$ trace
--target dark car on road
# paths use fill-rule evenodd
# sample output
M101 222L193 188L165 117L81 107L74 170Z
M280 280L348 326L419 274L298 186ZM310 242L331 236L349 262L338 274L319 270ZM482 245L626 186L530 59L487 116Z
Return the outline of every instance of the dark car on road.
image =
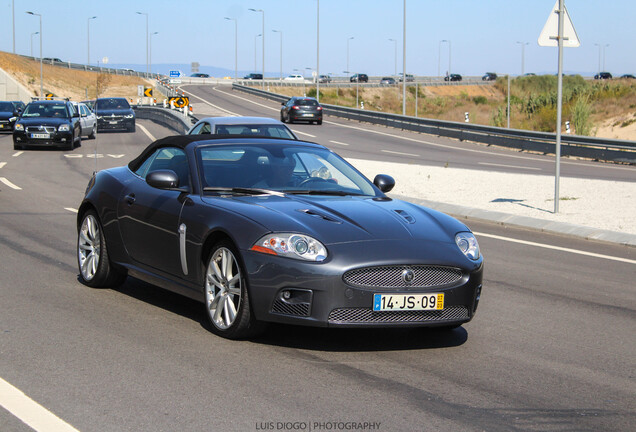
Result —
M621 78L626 79L636 79L636 76L632 74L625 74L621 76Z
M350 77L350 82L368 82L368 76L365 74L355 74Z
M372 183L345 160L327 148L314 143L294 140L191 135L166 137L151 144L126 166L102 170L93 174L77 212L77 256L80 282L92 287L118 287L128 275L199 301L211 331L225 338L244 338L259 334L266 322L328 327L458 327L474 318L482 289L483 261L476 238L465 224L443 213L385 196L396 184L390 176L378 174Z
M242 79L251 80L261 80L263 79L263 75L258 73L251 73L247 75Z
M97 131L110 130L126 130L130 132L135 132L136 127L135 118L135 114L126 98L114 97L108 98L98 98L95 102L94 109L97 119Z
M482 76L482 80L487 81L493 81L497 79L497 74L492 72L487 72Z
M24 108L24 103L20 102L6 101L0 101L0 131L13 131L14 125L16 121L22 112Z
M191 74L191 77L204 78L208 78L210 77L209 74L203 73L195 73Z
M444 80L447 81L462 81L462 76L459 74L454 74L455 73L445 76Z
M61 147L70 151L81 143L81 136L80 115L69 100L35 100L27 104L19 119L15 123L13 133L14 150L29 147Z
M611 79L613 78L610 72L601 72L595 75L594 74L594 79L598 80L602 80Z
M386 86L395 85L396 83L395 79L392 77L382 77L380 81L380 85L382 86Z
M282 106L280 114L280 120L284 123L286 122L293 123L297 121L306 121L320 125L322 124L323 114L323 108L315 98L307 97L292 97L286 102L282 102Z

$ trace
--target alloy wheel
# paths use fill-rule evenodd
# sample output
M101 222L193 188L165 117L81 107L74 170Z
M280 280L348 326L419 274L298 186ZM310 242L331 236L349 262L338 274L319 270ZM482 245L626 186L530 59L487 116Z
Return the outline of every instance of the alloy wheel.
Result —
M78 247L78 255L81 274L85 281L91 281L95 276L98 270L101 256L101 237L99 225L96 219L92 214L88 214L83 221L79 232Z
M235 257L229 249L224 247L220 247L215 251L211 257L206 271L205 288L205 296L206 306L210 319L216 328L222 330L226 330L232 326L239 314L239 310L241 306L242 286L242 279L240 269Z

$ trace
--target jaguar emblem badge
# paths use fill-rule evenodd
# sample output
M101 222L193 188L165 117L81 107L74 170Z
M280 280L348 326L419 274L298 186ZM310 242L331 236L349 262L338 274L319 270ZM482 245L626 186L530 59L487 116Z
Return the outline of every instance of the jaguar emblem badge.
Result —
M407 269L402 272L402 279L403 279L405 283L409 284L414 280L415 276L414 272L412 270L408 269Z

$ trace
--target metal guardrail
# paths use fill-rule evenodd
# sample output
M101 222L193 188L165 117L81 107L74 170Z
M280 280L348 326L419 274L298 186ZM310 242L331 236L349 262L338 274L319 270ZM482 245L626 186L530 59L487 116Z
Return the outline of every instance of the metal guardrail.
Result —
M100 66L94 66L67 62L52 58L44 58L42 60L43 64L51 65L70 69L112 74L130 76L135 76L143 78L156 79L162 77L163 75L155 73L150 73L140 72L129 69L123 69L111 68ZM38 62L41 61L39 57L20 55L21 57Z
M344 118L355 121L364 122L417 132L498 146L516 148L520 150L536 152L547 154L555 154L556 142L556 133L538 132L439 120L421 118L338 106L336 105L322 104L324 114ZM632 141L610 139L573 135L561 135L561 155L586 158L595 160L622 163L636 164L636 142ZM287 101L289 97L265 91L255 88L234 84L232 88L238 90L280 102Z
M193 124L197 122L198 118L191 116L185 116L180 112L160 107L137 105L133 107L137 119L147 119L153 121L170 129L179 134L184 134L191 128Z

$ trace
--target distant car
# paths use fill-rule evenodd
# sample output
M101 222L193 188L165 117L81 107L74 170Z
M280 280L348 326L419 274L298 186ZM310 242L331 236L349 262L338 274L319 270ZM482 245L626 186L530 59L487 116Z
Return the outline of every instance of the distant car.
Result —
M406 74L406 82L414 82L415 80L414 76L411 74ZM399 77L399 82L403 82L404 78L402 72Z
M496 73L488 72L482 76L482 80L487 81L493 81L497 79L497 75Z
M251 73L247 75L242 79L251 80L261 80L263 79L263 75L258 73Z
M45 62L50 63L52 64L57 62L58 63L63 63L63 61L61 59L57 58L42 58L42 61Z
M209 74L201 73L195 73L191 74L191 77L204 78L208 78L210 77Z
M323 114L323 109L315 98L305 97L292 97L286 102L282 102L282 106L280 114L281 122L285 123L287 120L290 124L296 121L306 121L320 125L322 124Z
M607 72L601 72L598 74L594 75L594 79L601 80L612 79L612 77L611 73Z
M15 123L20 115L25 105L21 102L22 106L20 107L17 102L5 101L0 101L0 131L13 131Z
M536 74L534 73L527 73L523 74L523 76L536 76Z
M333 80L332 79L330 76L326 75L320 75L319 79L318 80L319 83L329 83Z
M260 137L269 137L291 139L298 139L286 125L279 121L271 118L259 117L208 117L200 120L186 133L189 135L203 135L207 134L218 135L230 135Z
M67 150L72 150L81 143L81 127L78 113L71 102L64 100L36 100L28 104L15 124L13 132L14 149L21 149L32 146L43 147L61 147Z
M80 116L81 135L86 136L90 139L94 139L97 128L97 122L95 113L84 103L80 102L71 102Z
M97 119L97 130L126 130L129 132L135 132L136 125L135 122L135 113L126 99L121 97L112 97L110 98L98 98L95 103L95 107L94 111Z
M462 76L459 74L451 74L446 76L445 76L444 80L447 81L462 81Z
M368 76L365 74L354 74L354 75L350 77L350 82L368 82Z
M636 79L636 76L635 76L631 74L625 74L621 76L621 78L628 79Z
M380 85L383 86L395 85L396 83L395 79L392 77L382 77L380 81Z
M302 75L298 74L291 74L282 79L285 81L294 81L301 82L305 81L304 77Z

